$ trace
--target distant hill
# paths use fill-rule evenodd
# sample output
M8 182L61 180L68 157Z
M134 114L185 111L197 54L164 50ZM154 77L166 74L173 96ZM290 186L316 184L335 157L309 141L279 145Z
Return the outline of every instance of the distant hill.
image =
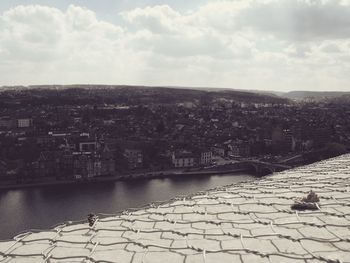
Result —
M189 101L210 102L220 99L224 99L237 102L265 103L280 104L290 103L289 99L279 97L273 94L257 93L237 90L221 89L211 89L172 87L131 86L123 85L39 85L41 86L18 87L7 87L1 90L0 97L8 96L17 99L22 98L22 102L28 99L33 100L34 97L37 103L56 103L63 100L67 103L78 103L82 104L87 103L116 103L141 104L156 103L167 104L180 103Z
M284 94L279 94L279 96L290 99L295 100L313 100L317 101L326 100L337 98L345 95L350 95L350 92L323 92L305 91L290 91L292 92L282 93Z

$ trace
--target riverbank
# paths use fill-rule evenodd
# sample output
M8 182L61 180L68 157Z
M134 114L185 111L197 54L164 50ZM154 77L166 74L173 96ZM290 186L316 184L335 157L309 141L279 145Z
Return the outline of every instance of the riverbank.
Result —
M18 184L14 183L10 184L1 184L0 189L6 190L35 187L46 186L55 186L75 184L86 184L104 182L109 182L127 180L147 179L162 178L174 177L191 176L205 176L216 175L235 174L243 172L246 172L246 169L239 169L235 169L219 170L210 170L202 171L204 170L192 171L174 170L168 171L164 171L150 172L129 174L110 176L87 178L83 180L51 180L36 182L31 182Z

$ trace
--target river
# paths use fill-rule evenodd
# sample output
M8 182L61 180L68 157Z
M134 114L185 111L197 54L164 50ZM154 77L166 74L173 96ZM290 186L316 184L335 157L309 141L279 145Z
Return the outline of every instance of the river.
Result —
M148 179L124 181L98 183L39 187L14 190L0 190L0 240L11 238L24 230L33 229L41 229L50 228L54 225L70 220L78 220L86 218L87 214L91 212L96 213L114 213L121 210L133 207L138 207L156 201L167 200L179 195L186 195L215 187L248 180L253 180L254 176L243 174L211 176L194 176L183 178Z

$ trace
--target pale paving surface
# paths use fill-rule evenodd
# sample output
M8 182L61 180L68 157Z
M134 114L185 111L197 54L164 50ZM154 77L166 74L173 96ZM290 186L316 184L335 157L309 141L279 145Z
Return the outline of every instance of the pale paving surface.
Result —
M166 203L153 204L144 209L132 211L124 211L122 215L100 218L91 229L87 223L66 223L51 230L47 230L37 233L29 233L17 236L14 241L0 242L0 262L147 262L183 262L187 263L208 262L313 262L350 262L350 155L344 155L340 157L276 174L259 180L237 184L197 193L190 197L177 198ZM320 211L295 212L289 208L296 198L304 197L312 188L320 198Z

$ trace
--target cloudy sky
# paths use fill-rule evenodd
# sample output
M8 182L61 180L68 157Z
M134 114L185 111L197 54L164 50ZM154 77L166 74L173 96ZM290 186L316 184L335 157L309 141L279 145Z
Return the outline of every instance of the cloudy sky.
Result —
M84 0L0 0L0 85L63 84L125 84L148 85L220 87L243 89L259 89L284 91L293 90L337 90L350 91L350 0Z

